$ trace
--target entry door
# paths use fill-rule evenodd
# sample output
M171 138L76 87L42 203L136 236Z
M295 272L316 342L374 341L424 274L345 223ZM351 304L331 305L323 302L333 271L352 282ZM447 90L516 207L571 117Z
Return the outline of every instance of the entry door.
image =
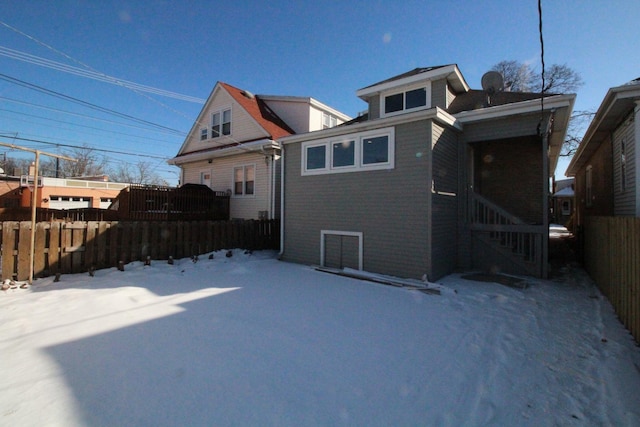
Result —
M362 233L356 232L322 231L321 236L322 240L321 245L321 262L323 267L340 269L349 268L357 270L362 270Z
M200 184L205 185L211 188L211 170L205 170L207 171L202 171L200 175Z

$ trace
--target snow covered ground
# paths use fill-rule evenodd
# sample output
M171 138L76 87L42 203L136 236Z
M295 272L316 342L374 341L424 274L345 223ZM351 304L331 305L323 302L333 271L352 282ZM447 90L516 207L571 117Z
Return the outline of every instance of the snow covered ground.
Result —
M639 426L640 418L640 350L616 318L609 303L599 293L582 270L571 269L562 281L527 280L527 289L517 289L494 283L469 281L456 274L439 282L451 291L436 295L319 272L308 267L276 261L274 252L247 254L236 250L230 259L217 252L213 261L202 255L197 263L185 258L172 265L157 261L146 267L141 263L128 264L123 272L112 269L97 271L95 277L84 274L62 276L62 280L40 279L29 289L10 289L0 293L0 425L23 426L177 426L276 425L280 426L339 425L385 426L446 425L555 426Z

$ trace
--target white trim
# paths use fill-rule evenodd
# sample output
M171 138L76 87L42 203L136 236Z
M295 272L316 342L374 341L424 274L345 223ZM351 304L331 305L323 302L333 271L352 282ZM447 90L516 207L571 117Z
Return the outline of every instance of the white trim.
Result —
M269 101L278 102L283 102L302 103L316 108L320 110L331 114L336 116L344 121L348 121L353 118L311 97L286 96L286 95L281 96L277 95L264 95L258 94L257 97L268 103Z
M321 267L325 267L325 237L328 235L332 235L347 236L358 237L358 270L363 272L363 233L361 232L340 231L334 230L321 230L320 255L320 263Z
M400 114L404 114L422 110L427 110L431 108L431 98L432 94L431 81L425 81L427 82L422 82L409 86L407 86L381 93L379 98L380 116L382 118L395 116ZM415 107L410 109L406 109L406 93L417 89L421 89L425 89L426 104L423 106ZM403 94L403 109L388 113L385 112L386 108L386 97Z
M304 176L337 173L358 172L370 170L386 170L395 168L395 127L388 127L364 132L340 135L330 138L303 142L301 145L301 175ZM366 164L363 163L363 140L375 137L387 137L388 161L386 162ZM354 165L335 167L333 165L333 143L339 143L346 140L354 141ZM307 169L307 149L315 147L324 147L325 157L325 163L324 167L316 169Z
M356 93L357 96L361 98L369 96L378 93L408 85L426 80L434 80L439 77L448 75L454 73L460 80L467 92L468 87L456 65L452 64L447 66L442 67L416 74L405 78L393 80L360 89Z
M209 138L204 141L209 141L214 140L220 138L229 138L233 133L233 104L231 105L225 106L209 112ZM220 117L220 124L219 122L220 129L220 133L215 138L213 135L213 116L218 113ZM223 134L224 114L225 111L229 111L230 118L229 119L229 134Z
M256 197L256 184L257 172L256 163L247 163L245 164L240 164L233 166L232 171L232 183L231 187L232 191L231 198L240 198L247 199ZM253 167L254 176L253 185L253 194L246 194L246 167ZM236 190L235 183L236 185L235 176L237 169L242 169L243 179L242 183L243 185L243 194L236 194Z
M321 139L335 137L384 128L400 124L409 123L415 121L433 119L443 124L454 128L461 131L462 127L457 119L439 107L433 107L433 108L384 118L366 121L361 123L343 126L301 134L295 134L277 139L282 144L288 144Z
M465 111L455 114L455 118L463 124L478 121L507 116L512 116L518 114L524 114L539 111L541 103L539 98L531 100L478 109L477 110ZM564 107L572 107L576 95L557 95L544 98L544 107L545 111Z
M216 149L215 146L208 150L191 153L176 157L168 160L168 164L175 165L181 165L192 162L212 159L218 157L223 157L242 153L253 152L259 152L263 150L263 148L279 148L279 146L275 145L273 140L265 138L257 141L242 143L228 147L223 146L227 144L219 145L225 148Z

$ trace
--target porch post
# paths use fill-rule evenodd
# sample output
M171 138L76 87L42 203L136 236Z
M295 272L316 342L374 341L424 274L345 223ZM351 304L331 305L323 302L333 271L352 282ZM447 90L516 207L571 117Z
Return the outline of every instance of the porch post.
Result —
M541 275L543 279L548 279L549 232L549 152L548 154L549 146L548 140L550 128L548 125L543 131L542 136L542 166L543 202L543 223L542 244Z

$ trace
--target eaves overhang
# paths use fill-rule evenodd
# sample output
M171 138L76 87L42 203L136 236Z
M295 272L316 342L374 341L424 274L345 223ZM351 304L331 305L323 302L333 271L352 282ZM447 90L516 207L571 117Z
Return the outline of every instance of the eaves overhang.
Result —
M573 110L576 94L567 94L545 97L543 103L538 99L523 101L496 106L461 112L454 115L463 125L481 121L505 119L511 116L536 114L543 112L551 112L553 115L553 125L548 140L549 173L551 177L555 172L561 150L565 140L568 128L568 124Z
M431 70L406 77L398 79L392 79L357 90L356 95L360 98L366 101L370 96L389 90L428 80L432 81L440 77L445 76L456 92L466 92L470 89L456 64L452 64L435 68Z
M604 141L608 138L613 130L617 128L622 120L635 108L638 101L640 101L640 85L636 84L630 84L611 88L607 93L583 137L566 171L566 176L575 176L581 168L582 169Z
M360 132L422 120L426 120L430 119L462 132L462 126L454 117L439 107L429 109L385 118L362 122L346 126L337 126L332 128L301 134L290 135L277 140L284 145L318 139L329 138L341 135Z
M207 160L252 152L257 152L270 153L280 148L280 144L271 139L262 139L245 143L235 143L197 151L178 156L168 160L168 164L178 166L197 161Z

